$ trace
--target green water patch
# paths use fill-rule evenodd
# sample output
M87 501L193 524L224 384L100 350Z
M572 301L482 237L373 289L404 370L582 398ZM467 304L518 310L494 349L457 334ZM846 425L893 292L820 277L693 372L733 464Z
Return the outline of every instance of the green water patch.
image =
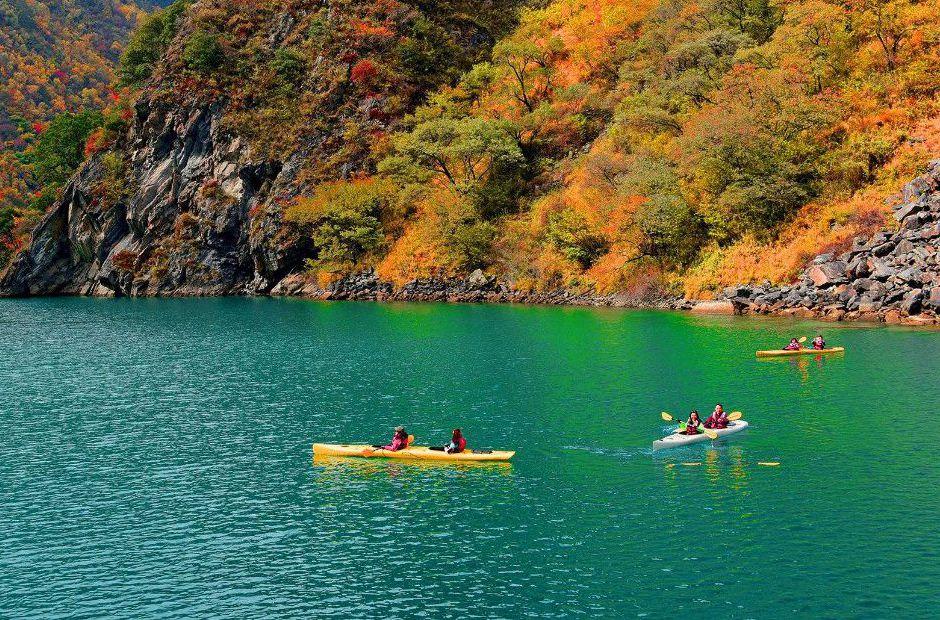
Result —
M927 430L939 405L940 332L897 328L602 309L306 302L264 299L144 300L43 299L0 302L0 617L36 617L60 614L125 617L370 617L374 616L517 617L928 617L940 569L932 525L940 505L939 439ZM518 451L509 465L456 466L364 459L313 460L313 442L385 443L400 423L423 444L441 445L459 425L473 447ZM652 442L675 429L660 418L662 410L684 417L693 406L705 415L718 403L743 412L751 428L724 440L653 452ZM762 361L753 354L818 330L845 355Z

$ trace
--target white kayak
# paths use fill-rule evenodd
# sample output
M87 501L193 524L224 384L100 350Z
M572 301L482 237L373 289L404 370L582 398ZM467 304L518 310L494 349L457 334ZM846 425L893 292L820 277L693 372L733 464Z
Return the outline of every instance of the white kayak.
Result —
M659 440L654 441L652 445L654 449L662 449L683 446L706 441L710 441L709 437L703 433L692 435L686 435L677 431ZM744 420L731 421L725 429L712 429L720 438L740 432L748 428L748 422Z

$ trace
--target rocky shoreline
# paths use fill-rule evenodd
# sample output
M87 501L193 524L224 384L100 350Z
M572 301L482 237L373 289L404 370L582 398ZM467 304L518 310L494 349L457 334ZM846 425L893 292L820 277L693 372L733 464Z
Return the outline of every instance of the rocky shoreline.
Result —
M689 303L679 298L659 293L648 293L641 295L613 294L607 295L558 289L546 291L520 291L495 277L476 270L466 278L437 278L417 279L400 286L381 280L374 271L370 270L346 276L324 287L305 276L300 274L287 277L271 290L270 295L299 297L322 300L341 300L397 302L502 303L660 309L676 309L692 307Z
M828 253L817 256L794 285L778 287L765 283L759 286L741 286L724 289L719 303L729 304L734 313L805 317L834 321L874 321L892 324L940 325L940 164L940 160L930 163L928 171L905 186L900 204L893 209L897 230L879 232L869 237L856 237L851 248L838 256Z

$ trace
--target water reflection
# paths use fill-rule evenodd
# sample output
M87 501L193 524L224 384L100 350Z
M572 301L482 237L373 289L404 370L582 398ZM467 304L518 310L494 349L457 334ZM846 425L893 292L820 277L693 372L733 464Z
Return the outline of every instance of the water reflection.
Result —
M322 474L348 474L358 477L366 478L377 475L392 477L418 472L439 471L465 472L486 470L504 475L511 474L512 464L508 462L465 461L461 462L415 460L364 458L355 458L313 455L312 464Z
M818 354L816 355L810 355L787 357L777 357L757 358L758 362L765 364L785 364L799 372L802 382L806 383L810 377L810 369L815 368L821 370L832 360L839 360L843 359L843 354Z

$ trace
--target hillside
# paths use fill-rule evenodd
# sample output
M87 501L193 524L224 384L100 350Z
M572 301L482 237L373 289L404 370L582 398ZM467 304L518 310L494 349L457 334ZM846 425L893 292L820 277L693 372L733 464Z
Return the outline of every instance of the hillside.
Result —
M125 82L138 88L137 103L120 114L128 126L99 131L90 158L5 279L7 290L23 293L184 294L268 293L289 276L294 290L313 291L349 274L372 271L392 288L420 279L461 278L478 269L515 289L710 297L729 284L764 281L789 284L818 252L840 253L884 225L894 194L938 153L938 9L936 2L823 2L596 0L514 3L359 1L233 3L204 0L185 9L174 32L139 32L136 48L161 57L127 54L121 72Z
M19 228L26 227L39 216L30 212L31 196L41 185L25 162L23 154L57 115L102 109L113 96L114 71L123 45L145 12L168 1L62 0L39 2L24 0L0 0L0 262L5 262L4 247L11 244L10 230L14 215L25 220Z

